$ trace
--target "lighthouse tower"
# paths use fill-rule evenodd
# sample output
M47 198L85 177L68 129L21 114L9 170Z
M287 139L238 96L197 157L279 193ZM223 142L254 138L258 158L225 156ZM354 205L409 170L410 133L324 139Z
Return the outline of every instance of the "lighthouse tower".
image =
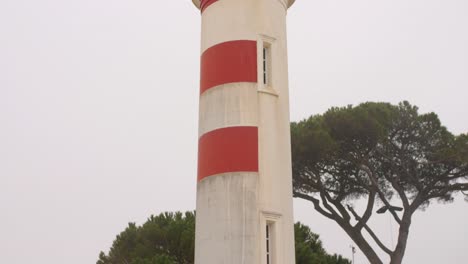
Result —
M295 0L192 0L202 13L200 104L199 113L199 140L195 264L295 264L292 195L287 54L286 33L286 13Z

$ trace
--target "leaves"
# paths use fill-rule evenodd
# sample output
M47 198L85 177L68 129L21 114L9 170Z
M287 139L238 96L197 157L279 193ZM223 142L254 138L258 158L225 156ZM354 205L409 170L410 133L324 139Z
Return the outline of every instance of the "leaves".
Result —
M329 255L323 247L318 235L312 232L309 227L299 222L294 225L295 233L295 241L296 263L299 264L351 264L351 262L339 255Z
M323 116L317 115L298 123L292 123L291 128L292 153L293 161L294 185L297 191L310 192L325 188L332 197L342 200L348 198L357 199L368 192L369 179L362 173L361 166L370 153L384 137L387 132L388 126L392 118L391 105L381 103L367 103L355 108L350 106L342 108L333 108L326 112Z
M368 102L355 107L332 108L322 115L316 115L298 123L291 123L291 134L294 182L295 190L305 193L312 193L325 190L335 199L341 201L347 199L355 199L369 194L371 188L379 187L388 199L395 193L395 184L401 187L405 194L414 199L419 194L427 196L422 200L434 198L450 199L451 193L458 190L454 183L468 180L468 135L453 136L441 123L435 113L419 114L418 108L405 101L396 106L385 103L372 103ZM367 171L375 174L377 186L373 186ZM440 192L444 187L449 188L444 192Z
M453 200L453 195L459 191L468 190L468 134L454 136L443 126L435 113L420 114L417 107L405 101L397 104L367 102L356 106L332 108L322 115L315 115L300 122L291 124L291 134L294 195L312 202L315 209L323 215L336 221L361 248L372 263L382 263L360 232L363 227L380 248L392 257L392 261L404 253L408 232L400 233L399 244L394 252L390 251L378 238L367 223L373 211L375 197L380 200L404 230L408 230L414 210L425 208L433 201L449 202ZM360 215L345 205L363 197L368 197L368 204L364 213ZM395 196L403 208L402 217L392 208L397 208L390 203Z
M178 212L174 213L163 213L157 216L150 216L146 222L140 227L133 223L129 223L128 227L121 233L116 238L107 257L102 251L96 264L115 264L119 263L144 264L187 264L195 262L194 261L195 212L189 212L183 213Z

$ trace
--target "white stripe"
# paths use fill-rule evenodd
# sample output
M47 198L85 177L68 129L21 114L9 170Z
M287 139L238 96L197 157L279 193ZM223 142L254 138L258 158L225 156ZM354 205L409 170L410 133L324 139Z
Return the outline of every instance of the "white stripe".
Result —
M226 127L241 126L258 126L258 101L257 84L240 82L241 83L230 83L211 88L203 93L200 98L199 127L199 135L200 137L207 132Z
M213 46L224 42L236 40L257 40L257 34L252 29L252 25L258 22L258 8L255 6L257 1L247 0L220 0L213 4L203 12L202 19L202 36L201 49L202 53L207 49ZM238 18L242 16L242 20Z

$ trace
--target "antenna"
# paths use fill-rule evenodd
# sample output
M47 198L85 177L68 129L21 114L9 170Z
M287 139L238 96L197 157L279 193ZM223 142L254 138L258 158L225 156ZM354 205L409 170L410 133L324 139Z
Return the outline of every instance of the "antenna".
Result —
M352 253L352 264L354 264L355 263L354 258L355 252L356 254L356 249L354 245L350 245L350 246Z

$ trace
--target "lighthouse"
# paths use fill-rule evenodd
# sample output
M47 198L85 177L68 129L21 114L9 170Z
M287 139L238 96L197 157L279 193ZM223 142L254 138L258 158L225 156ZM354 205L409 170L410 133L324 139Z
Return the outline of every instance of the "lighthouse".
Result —
M202 19L200 92L199 107L198 172L197 183L195 264L295 264L292 195L292 187L287 52L286 13L295 0L192 0L200 11Z

